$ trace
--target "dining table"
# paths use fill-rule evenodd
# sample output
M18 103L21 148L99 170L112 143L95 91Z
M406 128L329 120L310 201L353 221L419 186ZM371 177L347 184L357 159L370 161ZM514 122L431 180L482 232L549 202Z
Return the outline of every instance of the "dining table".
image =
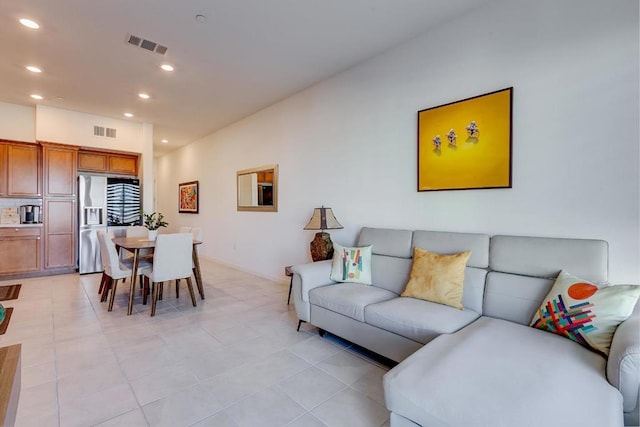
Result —
M139 263L141 250L146 249L154 249L157 241L141 237L116 237L112 239L117 249L123 248L133 253L133 260L129 299L127 315L131 315L133 310L133 303L136 279L138 275L137 271ZM193 270L199 294L201 299L205 299L197 246L203 243L198 240L193 240L192 250Z

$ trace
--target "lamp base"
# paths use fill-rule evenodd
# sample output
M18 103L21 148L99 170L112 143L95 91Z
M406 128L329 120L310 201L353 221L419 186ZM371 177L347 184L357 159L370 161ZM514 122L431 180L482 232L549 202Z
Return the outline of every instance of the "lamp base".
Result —
M310 250L312 258L314 262L325 260L332 259L334 251L332 242L329 233L323 232L318 232L313 239L310 244Z

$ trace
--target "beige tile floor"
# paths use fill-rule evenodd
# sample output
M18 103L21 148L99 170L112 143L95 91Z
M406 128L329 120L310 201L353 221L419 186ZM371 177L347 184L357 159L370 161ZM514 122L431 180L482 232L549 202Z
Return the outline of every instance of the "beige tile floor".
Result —
M295 331L297 320L293 306L286 305L288 285L273 282L208 261L202 262L206 299L193 308L185 288L181 289L180 299L176 299L174 289L167 290L154 318L149 317L149 306L143 306L138 294L132 316L126 316L128 285L119 287L113 313L100 301L97 293L100 275L66 275L0 282L4 285L18 282L23 284L18 300L4 302L5 306L15 308L7 333L0 337L0 346L22 342L22 388L17 418L17 426L125 426L210 426L249 427L288 426L293 427L338 426L357 427L389 426L389 414L384 405L381 377L388 369L347 343L329 335L320 339L315 328L303 324L300 332Z

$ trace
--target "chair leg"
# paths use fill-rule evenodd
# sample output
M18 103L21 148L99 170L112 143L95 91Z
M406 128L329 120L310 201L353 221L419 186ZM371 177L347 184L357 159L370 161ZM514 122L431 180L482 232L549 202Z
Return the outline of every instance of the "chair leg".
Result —
M159 300L163 300L163 294L164 282L160 282L159 287Z
M179 287L180 279L176 279L175 287L176 289L176 298L179 298Z
M158 297L158 292L160 284L161 283L158 283L152 282L151 286L152 300L151 313L151 317L155 316L157 299Z
M193 306L196 307L197 305L195 297L195 295L192 282L191 277L187 277L186 279L188 288L191 298Z
M113 280L111 277L107 276L107 279L103 288L100 301L103 302L107 301L108 293L112 286Z
M100 285L98 292L101 296L108 277L106 273L103 272L102 275Z
M149 278L145 276L144 278L143 285L142 295L143 297L143 305L146 305L149 293Z
M117 289L118 279L114 280L113 281L110 298L109 301L108 310L109 312L112 311L113 306L115 297L116 289Z

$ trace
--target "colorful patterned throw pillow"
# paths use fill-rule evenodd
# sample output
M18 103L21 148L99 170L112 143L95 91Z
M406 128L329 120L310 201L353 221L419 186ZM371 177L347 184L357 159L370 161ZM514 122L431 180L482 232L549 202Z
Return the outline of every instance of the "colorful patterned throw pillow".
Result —
M601 287L562 271L557 278L552 288L531 321L530 326L564 336L585 346L608 356L613 336L618 325L630 316L640 295L640 285L616 285Z
M351 282L371 285L372 281L371 276L371 266L372 246L360 247L344 247L338 244L334 243L334 251L332 268L330 278L335 281L340 282Z

